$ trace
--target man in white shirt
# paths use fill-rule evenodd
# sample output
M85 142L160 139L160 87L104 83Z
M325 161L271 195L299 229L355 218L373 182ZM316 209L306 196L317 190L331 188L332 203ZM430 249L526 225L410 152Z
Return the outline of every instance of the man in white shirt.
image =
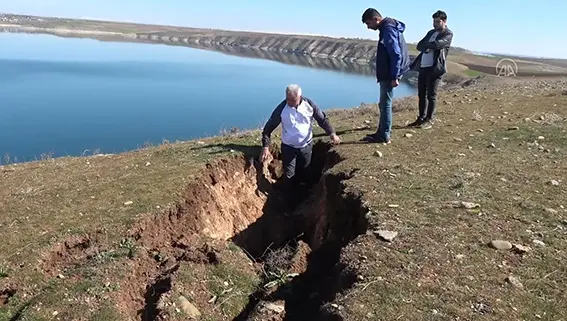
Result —
M333 144L339 144L340 140L325 113L310 99L302 95L302 89L297 85L289 85L286 89L286 99L279 104L272 113L263 130L262 135L262 145L263 147L261 157L262 162L268 161L271 157L269 148L271 140L271 133L282 123L282 141L281 148L284 173L284 180L288 181L293 179L293 183L300 183L305 178L303 175L311 162L312 149L313 127L313 120L317 121L320 127L323 128ZM284 183L289 187L289 182Z
M433 21L433 27L417 45L417 49L420 53L412 64L410 69L419 71L418 80L419 114L415 122L412 123L408 126L413 127L431 128L431 123L433 119L436 105L437 89L442 76L447 72L446 60L453 37L453 33L447 26L447 16L445 12L439 10L432 15Z

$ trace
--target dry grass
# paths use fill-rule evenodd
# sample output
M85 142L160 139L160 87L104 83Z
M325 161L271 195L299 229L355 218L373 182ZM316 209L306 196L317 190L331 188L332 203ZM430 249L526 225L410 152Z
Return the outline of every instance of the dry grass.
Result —
M227 142L234 143L243 151L248 145L253 150L258 138L245 133L240 133L191 142L165 145L122 154L72 158L60 158L0 167L0 230L4 239L0 246L0 266L7 276L0 278L0 291L3 284L13 282L19 284L17 293L7 306L0 306L0 318L14 315L17 309L36 295L43 305L53 304L53 310L45 309L33 312L29 318L45 316L54 310L71 311L69 304L82 304L92 312L91 319L96 320L98 314L108 315L111 311L98 311L85 301L79 302L63 300L62 295L79 298L107 292L105 270L111 262L126 256L120 248L126 230L135 222L165 210L172 204L182 199L183 189L202 168L207 161L231 153L230 149L215 145ZM79 280L55 280L43 274L41 268L41 260L52 247L72 236L82 236L96 234L101 235L100 242L110 249L99 253L90 263L72 273L80 276ZM100 320L111 320L105 317Z
M401 234L390 244L385 244L372 235L365 235L343 251L343 260L358 266L365 280L337 300L351 320L381 319L386 320L453 319L471 319L483 314L485 318L503 320L532 319L558 320L567 308L565 292L567 226L565 206L567 168L566 164L567 96L562 94L566 82L532 82L485 89L474 87L443 93L439 100L438 121L431 130L394 129L393 143L389 146L361 144L358 140L375 129L376 108L370 105L351 110L329 112L343 139L343 144L335 149L347 159L334 167L333 171L357 172L347 183L349 188L363 193L365 201L373 211L369 214L373 228L395 230ZM0 287L9 283L18 284L18 291L7 305L0 306L0 319L10 319L22 306L27 320L43 320L56 318L71 319L80 311L85 320L119 320L112 304L94 305L87 299L95 296L104 301L115 285L106 283L110 273L128 273L127 264L116 270L109 270L109 262L119 262L126 256L124 232L134 222L159 212L180 199L182 190L208 160L236 152L252 155L259 151L259 132L248 132L194 142L170 144L117 155L57 159L0 167L0 230L4 237L0 249ZM49 277L42 273L38 263L48 248L71 235L83 235L99 230L106 243L124 251L104 251L63 279ZM413 96L396 103L395 126L415 120L416 100ZM496 238L532 247L532 251L522 256L510 251L496 251L485 245ZM469 210L452 207L453 200L479 203L479 208ZM517 276L525 288L513 288L504 281L509 274ZM542 240L546 246L534 245L532 240ZM376 150L383 152L381 159L373 154ZM190 278L190 271L184 269L183 276ZM244 281L242 287L254 287ZM560 186L549 184L555 179Z
M371 220L374 229L392 230L401 233L392 244L383 243L372 235L361 236L360 244L353 244L343 252L343 260L359 265L364 281L336 302L343 306L348 320L420 320L434 318L446 320L470 320L484 315L484 319L503 320L535 319L560 320L567 308L565 296L566 269L567 213L564 209L567 189L565 185L567 144L564 138L567 128L566 96L561 95L560 87L549 84L527 88L522 85L488 91L468 90L472 102L461 103L463 93L443 94L438 123L430 130L397 130L390 146L344 145L338 148L345 155L356 155L339 166L360 169L348 185L364 194L365 202L372 207ZM532 251L524 255L508 251L497 251L487 246L488 242L499 239L531 247ZM456 208L451 203L456 201L472 202L481 206L471 210ZM515 288L505 281L510 274L516 276L523 285L523 289ZM414 115L405 114L397 116L396 123L413 120ZM383 152L383 159L372 155L377 148ZM536 246L532 240L542 240L546 246ZM552 180L559 181L559 186L551 185Z

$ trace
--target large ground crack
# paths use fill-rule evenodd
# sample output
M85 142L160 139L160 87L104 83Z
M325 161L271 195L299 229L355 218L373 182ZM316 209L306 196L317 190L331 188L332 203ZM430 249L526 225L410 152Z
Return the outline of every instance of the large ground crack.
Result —
M254 276L253 266L258 268L262 281L255 293L248 293L248 304L235 312L219 314L221 301L214 306L210 287L190 296L194 308L215 319L254 320L329 320L321 317L320 308L324 303L332 301L337 293L353 284L355 277L338 264L342 248L367 229L366 212L358 196L346 193L344 183L351 176L328 170L343 160L339 154L330 150L330 145L320 142L314 144L309 184L301 189L291 212L287 195L282 195L273 180L281 175L280 154L274 153L275 159L268 167L254 160L259 151L255 151L249 155L236 155L208 164L201 174L187 186L183 200L167 211L150 216L134 225L120 246L128 249L128 260L120 262L123 273L119 280L119 291L112 295L120 311L130 316L137 316L141 321L171 319L171 301L186 292L174 291L179 288L187 290L187 283L176 280L184 267L190 268L196 278L206 278L206 274L217 265L221 268L234 262L234 253L229 253L229 259L225 261L226 241L230 241L242 249L255 264L234 267ZM54 252L58 257L83 257L93 247L91 238L83 238L76 241L63 244ZM73 255L60 255L68 252Z
M315 185L291 217L285 216L278 206L269 207L269 198L264 216L233 238L234 242L245 249L252 255L254 260L264 264L262 271L265 286L249 296L249 304L235 320L329 320L328 316L323 317L320 311L324 303L333 301L337 293L352 286L357 276L347 271L339 262L342 248L359 235L366 232L368 223L365 216L366 212L358 195L349 194L344 191L344 181L350 178L347 174L331 174L326 171L342 160L336 152L328 152L328 146L320 145L314 150L313 170L316 175Z

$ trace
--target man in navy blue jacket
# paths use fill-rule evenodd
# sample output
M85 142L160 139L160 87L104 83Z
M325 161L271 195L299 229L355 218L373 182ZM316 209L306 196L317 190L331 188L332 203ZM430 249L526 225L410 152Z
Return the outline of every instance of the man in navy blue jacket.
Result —
M409 70L410 62L407 45L403 33L405 30L405 23L392 18L384 17L374 8L369 8L362 14L362 22L367 25L367 28L373 30L379 30L379 39L377 47L376 60L376 75L377 81L380 85L380 93L379 106L380 114L377 132L373 134L366 136L365 140L375 142L390 143L392 126L392 102L394 95L394 88L398 86L403 74Z

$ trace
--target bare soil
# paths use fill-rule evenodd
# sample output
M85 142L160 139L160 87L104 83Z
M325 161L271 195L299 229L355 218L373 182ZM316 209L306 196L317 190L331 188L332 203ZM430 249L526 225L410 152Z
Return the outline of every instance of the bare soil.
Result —
M313 185L302 192L292 212L273 180L282 175L277 146L273 146L275 160L268 166L257 163L259 138L256 132L187 143L167 144L121 155L60 159L1 167L0 196L0 228L5 236L0 255L0 320L185 320L191 316L201 320L416 320L436 318L447 320L479 319L498 320L539 319L560 320L567 307L565 296L567 221L565 200L567 103L566 81L501 81L483 77L450 86L439 98L438 118L431 129L408 128L404 125L415 119L416 97L397 100L393 141L390 145L365 144L359 138L375 130L376 105L328 112L344 142L333 148L318 134L313 160ZM496 250L491 244L495 239L510 243L511 249ZM385 231L395 236L389 242L378 236Z

